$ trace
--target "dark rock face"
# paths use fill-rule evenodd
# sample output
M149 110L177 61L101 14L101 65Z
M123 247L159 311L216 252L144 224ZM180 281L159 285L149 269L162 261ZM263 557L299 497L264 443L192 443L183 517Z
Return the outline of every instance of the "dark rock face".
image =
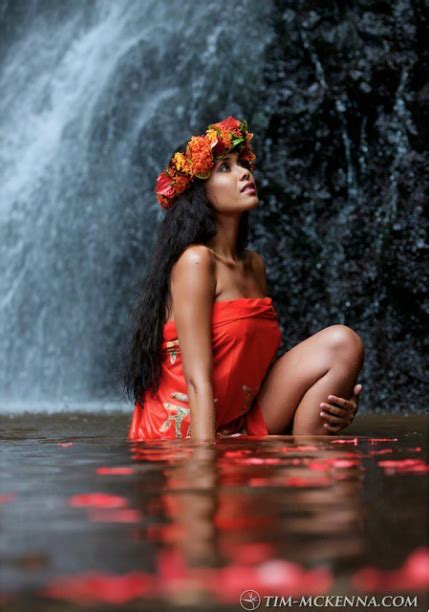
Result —
M428 294L429 280L427 228L427 124L429 91L427 58L423 43L428 34L423 2L402 0L386 2L368 1L354 2L276 2L271 16L275 37L266 55L264 100L250 124L258 137L263 125L258 176L264 203L256 214L258 221L254 231L256 245L265 256L272 291L284 328L284 343L279 353L327 326L340 323L352 327L364 340L367 358L359 380L365 385L361 411L413 412L427 409L429 374L429 303Z
M425 411L428 392L428 322L427 159L425 155L429 93L426 20L423 0L321 2L282 0L219 0L207 3L152 0L54 2L50 0L0 0L0 183L0 400L122 400L116 371L117 349L127 328L130 306L138 295L158 223L163 215L152 194L156 177L175 145L229 114L248 119L258 155L257 177L261 204L252 214L251 246L264 256L285 339L279 354L326 326L339 323L352 327L364 339L366 350L361 411Z

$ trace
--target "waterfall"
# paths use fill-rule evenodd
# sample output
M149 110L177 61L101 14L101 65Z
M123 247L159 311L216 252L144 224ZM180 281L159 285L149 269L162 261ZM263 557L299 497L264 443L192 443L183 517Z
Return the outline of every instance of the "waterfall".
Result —
M155 0L76 1L64 5L24 0L10 4L2 2L0 27L7 39L1 61L0 138L0 250L1 254L0 329L0 401L3 409L22 407L45 409L121 401L120 381L116 378L118 344L127 326L130 303L138 291L161 213L153 195L155 179L173 148L186 137L231 113L244 117L261 87L264 51L270 40L269 3L248 2L234 6L224 0L206 5L202 3Z

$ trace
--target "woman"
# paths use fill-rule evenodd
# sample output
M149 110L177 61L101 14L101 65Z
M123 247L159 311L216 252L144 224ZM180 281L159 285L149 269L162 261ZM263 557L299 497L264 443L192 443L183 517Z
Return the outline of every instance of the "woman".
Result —
M146 279L141 303L137 307L129 363L125 378L126 393L136 402L128 436L132 440L191 437L197 440L213 440L218 435L321 434L336 433L351 423L356 412L361 385L354 387L364 360L363 342L357 333L345 325L330 325L274 360L282 338L272 300L268 295L263 259L256 251L246 250L248 215L259 203L252 171L255 155L250 146L251 135L245 122L231 117L209 126L204 135L193 137L173 152L168 168L157 177L157 201L167 210Z

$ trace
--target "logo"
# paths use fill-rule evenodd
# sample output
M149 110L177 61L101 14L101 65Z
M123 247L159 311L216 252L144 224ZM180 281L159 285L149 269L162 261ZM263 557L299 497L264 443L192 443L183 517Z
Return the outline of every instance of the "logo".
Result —
M261 599L259 593L253 590L247 590L243 591L240 597L240 603L243 609L251 611L255 610L259 607L261 603Z

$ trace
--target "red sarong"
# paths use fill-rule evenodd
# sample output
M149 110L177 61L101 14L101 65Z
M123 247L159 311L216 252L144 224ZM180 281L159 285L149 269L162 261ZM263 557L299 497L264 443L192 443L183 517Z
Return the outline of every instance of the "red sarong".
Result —
M281 343L281 332L271 297L259 298L243 298L213 303L212 316L213 379L217 435L229 435L239 433L247 435L268 435L261 410L255 398ZM136 402L128 435L129 440L173 439L190 437L190 408L188 403L187 386L184 376L179 342L174 320L164 324L162 348L162 370L159 388L153 398L147 391L143 404Z

